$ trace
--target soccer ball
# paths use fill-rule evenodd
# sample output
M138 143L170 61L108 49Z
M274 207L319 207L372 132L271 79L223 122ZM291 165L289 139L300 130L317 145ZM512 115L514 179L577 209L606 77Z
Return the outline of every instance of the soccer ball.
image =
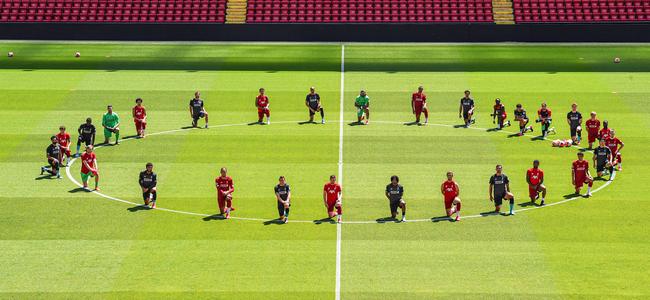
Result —
M80 53L81 52L75 52L74 56L77 58L79 58L81 56Z
M618 57L617 57L615 58L614 59L614 63L620 63L621 61L622 60Z
M8 52L7 56L10 57L8 58L14 57L14 53L12 52Z

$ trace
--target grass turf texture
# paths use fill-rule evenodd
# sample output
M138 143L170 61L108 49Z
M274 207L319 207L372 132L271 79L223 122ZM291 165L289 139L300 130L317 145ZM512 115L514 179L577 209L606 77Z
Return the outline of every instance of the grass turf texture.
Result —
M277 217L272 189L279 175L286 175L293 191L292 220L316 220L325 216L320 193L328 175L337 173L339 139L340 45L219 45L2 43L0 52L14 51L17 56L0 60L0 123L2 182L0 201L0 291L2 296L31 298L140 297L334 298L336 226L295 223L281 226L241 220L221 221L159 211L144 211L82 192L68 180L41 179L37 174L49 138L62 123L72 132L89 115L98 123L107 103L112 103L122 118L122 136L136 133L129 117L134 98L142 96L149 111L149 133L189 126L187 104L194 90L202 90L213 128L160 135L97 150L104 194L140 203L136 177L146 161L153 161L160 178L158 206L208 214L216 212L213 181L221 165L228 166L236 184L234 216L270 219ZM539 46L519 45L461 46L347 45L345 65L345 125L355 117L352 101L361 88L367 89L372 100L372 121L370 126L344 126L344 220L373 220L389 215L383 191L390 175L399 174L405 187L409 220L444 215L438 190L447 169L455 170L461 189L465 217L493 209L487 198L487 181L496 163L503 163L519 204L527 201L524 174L533 159L541 159L549 192L546 202L555 203L571 192L569 168L577 150L551 148L549 142L531 141L530 136L509 139L504 133L439 126L405 126L400 123L411 121L409 95L420 83L426 86L432 123L458 125L457 108L463 89L471 89L478 105L476 127L491 128L491 107L496 96L504 100L510 117L515 104L520 101L532 116L542 100L553 110L559 138L569 134L564 118L572 101L577 101L584 116L593 109L613 127L627 146L623 152L625 169L610 186L590 198L507 217L470 218L459 223L342 224L341 296L345 299L460 297L567 298L649 297L647 191L648 113L650 46ZM327 125L299 125L295 122L307 119L304 96L311 85L318 87L326 110ZM257 119L252 100L261 85L268 90L274 125L215 127L220 124L243 124ZM622 57L622 64L612 64L614 56ZM71 172L78 179L78 161ZM81 51L82 58L73 58L74 51Z

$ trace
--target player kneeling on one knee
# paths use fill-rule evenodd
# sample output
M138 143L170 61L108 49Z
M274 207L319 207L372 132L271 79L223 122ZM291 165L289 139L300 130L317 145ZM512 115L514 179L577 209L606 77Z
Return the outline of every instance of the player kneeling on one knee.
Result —
M584 153L580 151L577 155L578 159L572 163L572 182L575 188L575 194L579 194L582 187L586 182L588 186L586 197L591 196L591 189L593 185L593 179L589 172L589 166L588 162L584 158Z
M192 119L192 127L198 127L198 120L205 117L205 126L206 130L209 127L208 122L209 121L208 114L204 107L204 101L200 97L201 95L199 91L195 91L194 98L190 100L189 104L189 108L190 116Z
M61 149L58 143L58 140L56 136L51 136L51 144L47 147L46 152L46 156L48 161L49 169L48 166L41 167L41 176L45 172L49 173L50 175L57 176L57 178L61 178L60 174L61 156Z
M117 113L114 112L112 105L107 105L107 113L104 114L102 118L102 125L104 128L104 135L105 137L104 144L108 144L111 137L115 133L115 145L119 144L120 131L119 127L120 123L120 119Z
M613 156L610 148L606 147L604 139L599 142L599 146L594 149L593 162L596 168L598 177L602 177L607 169L610 174L610 180L614 171L613 164Z
M527 116L526 112L523 108L521 104L517 104L515 109L514 112L514 119L519 122L520 131L518 135L522 136L525 132L529 131L533 132L533 127L531 126L526 126L529 122L529 118Z
M278 185L276 185L274 189L277 202L277 207L280 219L283 223L287 223L288 221L289 212L291 204L290 203L291 194L289 185L286 181L285 176L280 176Z
M509 201L509 214L514 216L514 195L510 192L509 181L508 176L502 173L503 166L499 165L496 165L496 173L491 176L489 183L489 193L490 201L494 202L495 208L495 213L500 213L501 206L504 199Z
M157 175L153 171L153 164L149 162L146 165L146 169L139 174L139 184L142 190L142 194L145 205L154 208L156 207L157 193L156 184L157 186Z
M358 120L357 123L362 124L362 122L365 118L365 124L369 124L370 112L370 99L365 90L361 90L359 94L355 99L355 103L354 104L357 109L357 116Z
M442 183L441 188L441 192L444 197L444 203L447 216L450 217L455 213L456 213L455 221L460 221L461 201L459 197L459 188L458 184L454 181L453 177L454 175L452 171L448 171L446 175L448 179Z
M230 218L230 212L235 209L232 206L232 193L234 192L234 188L233 179L227 175L227 170L224 166L220 170L220 176L215 179L215 183L217 190L217 198L220 214L225 214L225 218L228 219Z
M539 168L540 160L533 160L533 167L527 171L526 180L529 186L529 196L533 204L535 204L535 200L539 199L539 194L542 193L540 205L545 205L546 188L543 183L544 181L544 172Z
M386 186L385 194L388 199L391 212L391 216L394 220L397 216L397 212L398 206L402 212L402 216L401 221L404 222L406 221L405 215L406 211L406 204L403 199L403 195L404 191L403 186L399 184L399 177L395 175L390 177L391 183Z
M337 215L337 222L341 223L342 216L341 187L336 181L336 176L331 174L329 182L324 185L323 194L323 199L325 207L327 208L328 216L330 219Z
M81 171L81 176L83 184L83 188L87 190L88 188L88 180L91 176L95 178L95 186L94 190L97 191L99 190L98 184L99 180L99 175L98 166L95 153L93 153L93 147L94 146L90 145L85 148L85 153L82 154L81 159L82 163L80 173Z

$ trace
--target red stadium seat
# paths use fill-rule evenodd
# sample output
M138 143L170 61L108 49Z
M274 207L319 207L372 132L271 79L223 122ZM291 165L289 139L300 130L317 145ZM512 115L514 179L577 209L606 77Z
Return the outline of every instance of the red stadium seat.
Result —
M584 23L607 22L644 22L650 19L650 11L644 9L644 7L650 7L650 0L513 0L515 20L518 23L543 23L547 22L558 23L571 23L580 22Z

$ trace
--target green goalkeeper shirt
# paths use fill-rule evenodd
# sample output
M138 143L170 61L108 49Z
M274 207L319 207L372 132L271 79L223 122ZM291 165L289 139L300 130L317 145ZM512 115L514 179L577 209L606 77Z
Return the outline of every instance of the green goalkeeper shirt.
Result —
M119 124L120 120L118 115L114 112L112 114L106 113L103 115L102 120L102 125L107 127L112 128Z
M369 102L370 100L368 96L360 96L360 95L356 97L355 101L355 105L358 106L365 107L369 106Z

